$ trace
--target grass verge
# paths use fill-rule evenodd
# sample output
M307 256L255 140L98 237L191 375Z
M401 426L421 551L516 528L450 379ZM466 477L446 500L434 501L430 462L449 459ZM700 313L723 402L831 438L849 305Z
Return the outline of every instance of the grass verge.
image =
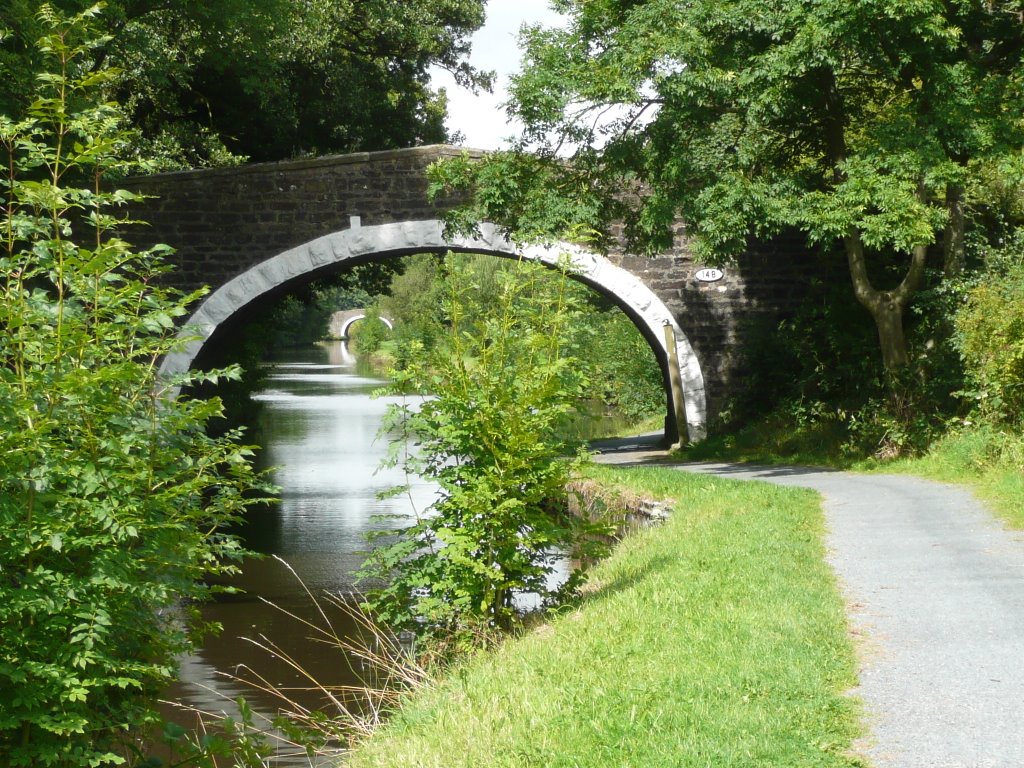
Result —
M792 419L780 414L771 414L763 419L733 431L713 434L701 443L686 448L680 457L686 460L722 460L774 464L793 464L809 466L827 466L839 468L852 468L865 463L843 449L847 435L842 425L835 421L824 421L804 426L794 426Z
M1024 530L1024 436L1011 431L984 425L951 432L934 444L926 455L916 458L899 460L882 467L883 471L908 473L943 481L958 483L971 487L1008 526Z
M809 429L788 428L774 416L733 434L715 436L701 444L688 448L677 457L686 460L715 460L820 466L866 472L904 473L969 486L1010 527L1024 530L1024 435L1009 429L983 424L974 424L954 429L932 444L925 455L885 461L872 457L857 457L841 450L841 432L828 426Z
M453 670L446 678L409 698L388 724L357 749L346 764L354 767L571 766L575 768L619 766L851 766L861 764L846 753L859 731L857 702L844 694L855 682L854 654L840 597L823 556L821 507L814 493L753 483L728 482L656 468L630 470L598 468L596 477L655 497L675 499L675 511L667 524L629 536L593 573L586 598L541 627Z

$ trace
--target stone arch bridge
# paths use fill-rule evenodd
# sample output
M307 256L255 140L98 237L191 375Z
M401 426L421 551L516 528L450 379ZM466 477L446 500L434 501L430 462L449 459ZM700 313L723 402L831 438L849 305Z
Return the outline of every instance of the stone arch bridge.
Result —
M328 337L332 339L348 340L351 329L358 322L366 318L367 309L361 308L337 311L332 314L329 320ZM391 330L394 326L390 318L379 316L379 320Z
M166 242L175 247L173 282L186 290L209 284L211 292L188 321L199 339L164 361L164 372L187 370L211 341L227 334L263 302L326 274L373 260L414 253L456 251L526 258L553 266L568 255L577 278L609 298L628 315L646 339L662 369L666 387L666 438L672 440L685 433L692 441L704 437L707 423L729 397L741 391L745 373L743 349L758 325L775 324L804 292L807 255L778 242L754 247L719 279L703 281L681 230L673 249L652 259L625 253L597 254L568 244L520 247L506 239L495 225L483 222L476 237L445 238L440 219L452 200L427 200L426 167L434 161L463 152L454 146L429 147L155 175L131 180L127 186L152 197L133 213L150 225L130 233L139 245ZM677 359L684 400L684 424L678 424L670 385L673 357ZM675 354L667 347L665 325L674 330Z

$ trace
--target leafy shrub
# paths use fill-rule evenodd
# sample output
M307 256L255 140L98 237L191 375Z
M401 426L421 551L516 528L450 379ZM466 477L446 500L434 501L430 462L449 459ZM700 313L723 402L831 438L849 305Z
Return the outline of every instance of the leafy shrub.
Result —
M749 348L746 393L727 407L723 429L734 429L772 415L772 421L786 429L773 443L784 452L786 442L802 445L817 443L827 453L838 451L849 456L874 455L885 458L922 451L944 430L949 419L963 408L956 394L963 386L963 369L952 341L952 317L962 300L963 284L929 272L926 286L918 293L907 320L908 363L902 370L886 372L878 353L876 333L869 315L860 307L842 282L825 280L792 316L775 327L754 332Z
M404 269L392 278L388 296L382 297L379 303L380 314L392 320L395 326L393 337L397 343L397 357L400 365L404 365L406 361L404 352L417 344L426 350L432 349L441 331L443 320L441 312L442 297L436 256L429 254L417 254L405 260Z
M350 338L350 346L354 347L355 352L360 355L371 355L379 350L382 344L389 340L392 335L392 330L381 319L381 313L378 305L373 305L366 310L365 317L360 322L353 324L349 332Z
M384 622L398 628L425 625L448 634L461 632L478 624L508 629L517 622L517 600L529 592L545 600L558 591L551 581L557 564L594 526L569 514L565 506L550 503L565 496L565 485L579 461L561 437L562 423L574 412L587 383L584 370L566 353L570 326L577 310L570 304L565 280L548 280L543 267L523 262L497 273L498 297L487 313L480 311L465 260L450 258L444 264L442 285L446 332L430 353L415 345L410 365L398 374L392 391L432 395L414 407L408 404L392 407L387 426L395 440L395 463L440 485L439 496L429 510L420 510L413 521L386 532L370 556L365 573L388 582L372 599L374 610Z
M973 401L980 416L988 420L1020 426L1024 423L1024 262L1009 267L1003 274L990 274L968 292L966 303L956 316L956 334L957 346L965 364L968 380L967 396Z
M125 142L115 107L95 101L96 88L108 82L111 73L84 68L89 21L96 7L66 21L44 5L39 14L52 30L39 44L56 67L40 79L40 94L23 121L0 117L0 192L4 205L0 251L0 572L0 751L4 766L95 766L123 763L138 731L153 723L155 698L175 676L174 657L192 647L199 618L193 603L209 592L199 581L206 575L230 572L241 552L237 542L219 530L242 513L257 482L235 433L219 439L207 436L204 427L220 410L219 403L169 397L169 383L157 380L158 360L177 345L174 320L184 316L191 298L159 286L166 246L139 253L112 232L124 223L110 212L133 197L125 191L102 191L103 174L126 170L119 160ZM91 180L91 186L75 187L72 180Z
M664 411L666 398L661 370L647 342L623 312L582 284L571 281L562 287L578 309L566 340L572 355L592 369L592 388L584 396L635 422ZM445 319L440 312L443 275L433 255L416 255L407 260L406 268L391 281L390 295L380 299L381 314L395 320L394 343L386 346L400 368L407 363L406 352L415 341L428 351L444 333ZM460 254L452 257L451 263L458 262L459 273L467 283L461 299L464 304L463 326L476 332L493 309L500 304L504 273L520 269L515 261L478 254ZM564 278L555 271L539 271L534 279L558 282ZM360 329L358 352L374 351L375 346L365 344Z
M580 356L586 357L594 367L595 392L604 402L635 423L665 411L666 396L661 369L649 345L630 319L622 312L614 308L604 312L589 311L582 318L581 327L588 330L584 338L590 343L579 351Z

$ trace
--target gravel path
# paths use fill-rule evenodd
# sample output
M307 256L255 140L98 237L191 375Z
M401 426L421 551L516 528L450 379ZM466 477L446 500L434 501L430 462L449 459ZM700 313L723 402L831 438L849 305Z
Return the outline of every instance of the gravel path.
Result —
M905 476L866 475L802 468L699 463L676 466L683 470L815 489L823 495L828 532L829 559L843 586L853 630L862 639L859 695L865 705L870 737L857 749L879 768L1024 768L1024 533L1005 530L965 489ZM633 450L601 457L610 463L629 463L643 458Z

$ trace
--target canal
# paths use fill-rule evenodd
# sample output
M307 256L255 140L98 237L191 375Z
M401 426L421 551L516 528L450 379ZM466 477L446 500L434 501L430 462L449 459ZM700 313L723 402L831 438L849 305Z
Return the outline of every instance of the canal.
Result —
M222 632L207 637L199 651L181 662L181 682L169 697L185 709L235 714L234 699L243 695L260 717L272 718L282 710L282 699L261 689L275 687L303 707L329 706L312 681L329 688L358 684L363 674L357 661L311 637L317 634L306 621L349 637L356 629L346 613L320 599L325 593L352 597L369 531L390 526L380 515L408 515L431 504L434 487L412 477L411 493L380 500L378 494L408 481L399 469L380 469L389 443L378 434L390 397L373 398L372 393L386 383L361 369L340 340L309 348L280 351L270 362L263 390L252 396L258 411L261 464L271 469L274 482L280 487L280 502L253 514L239 532L247 547L263 556L245 561L240 576L231 583L241 592L221 596L202 608L204 620L222 625ZM190 717L181 709L173 717L184 725ZM323 617L310 596L316 596L327 615Z
M280 502L252 513L238 532L247 547L262 556L244 561L241 575L232 582L238 593L221 595L201 608L204 620L222 626L221 632L208 636L197 653L181 661L180 683L167 697L177 704L166 712L184 727L195 727L198 712L238 715L234 700L243 695L256 713L257 726L290 709L275 690L302 708L335 711L323 690L358 685L367 674L356 659L325 642L314 626L347 638L358 632L350 616L321 598L325 593L355 601L356 575L363 560L368 532L396 525L380 516L407 516L426 509L434 499L434 487L416 478L406 478L399 468L381 469L390 444L378 434L391 397L372 397L387 382L361 367L340 340L308 348L278 351L269 363L264 388L252 396L259 426L260 463L269 469L280 490ZM380 498L382 492L411 481L409 493ZM552 576L554 585L565 579L569 560ZM308 765L304 756L296 761L278 760L275 765ZM519 598L523 608L536 605L529 595ZM593 418L579 428L593 429L601 419ZM311 596L319 599L322 614Z

